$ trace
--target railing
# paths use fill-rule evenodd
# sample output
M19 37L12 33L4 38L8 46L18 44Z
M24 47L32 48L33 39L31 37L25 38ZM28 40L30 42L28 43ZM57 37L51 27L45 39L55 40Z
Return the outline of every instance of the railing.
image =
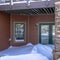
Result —
M51 1L49 0L29 0L32 1Z
M11 5L21 3L27 3L28 0L0 0L0 5Z
M0 5L9 5L10 4L10 0L0 0Z
M60 1L58 0L0 0L0 5L11 5L21 3L27 3L28 1L28 3L32 2L36 2L45 1Z
M5 3L10 2L10 0L0 0L0 3Z
M23 3L27 3L27 0L13 0L12 4L13 3L14 4Z
M17 2L28 1L51 1L49 0L13 0L13 2Z
M13 0L13 2L23 1L27 1L25 0Z
M12 2L12 6L13 4L24 3L28 3L29 4L31 2L36 2L47 1L51 1L49 0L11 0Z

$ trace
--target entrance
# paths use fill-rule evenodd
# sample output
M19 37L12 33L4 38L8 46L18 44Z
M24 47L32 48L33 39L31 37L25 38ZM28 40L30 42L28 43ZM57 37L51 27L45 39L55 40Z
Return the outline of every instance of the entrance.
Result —
M54 23L40 23L39 26L39 43L44 44L53 44L55 39L54 36L55 38L55 27Z

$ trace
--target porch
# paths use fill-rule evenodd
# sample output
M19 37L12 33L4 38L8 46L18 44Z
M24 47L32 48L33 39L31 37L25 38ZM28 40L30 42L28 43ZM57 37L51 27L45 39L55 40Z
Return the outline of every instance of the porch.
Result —
M0 50L6 49L7 48L11 45L16 46L24 45L30 42L34 44L40 43L39 42L39 31L38 33L39 28L39 24L40 22L45 23L51 23L51 22L55 23L55 13L54 15L55 11L54 13L55 7L54 6L54 2L56 2L56 0L50 0L52 1L48 0L40 1L41 0L35 1L36 0L32 1L34 0L29 1L25 1L25 0L24 1L16 0L10 0L12 1L8 0L3 0L5 1L0 2L0 28L1 26L0 33ZM15 35L14 30L14 23L16 23L17 22L26 24L25 25L25 41L21 42L15 42L14 39L14 33Z

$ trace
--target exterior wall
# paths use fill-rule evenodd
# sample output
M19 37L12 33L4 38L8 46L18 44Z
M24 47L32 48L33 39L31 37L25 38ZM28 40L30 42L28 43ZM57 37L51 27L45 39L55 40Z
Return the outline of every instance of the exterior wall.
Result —
M0 50L2 50L8 48L8 47L10 44L9 43L10 31L10 19L9 21L10 17L9 16L11 15L4 13L0 12Z
M38 36L39 38L38 32L38 28L37 24L40 22L54 22L55 20L55 19L54 15L50 14L52 15L30 15L32 16L20 15L12 14L11 17L11 26L10 24L11 27L10 36L12 40L11 43L13 45L23 45L29 42L34 43L32 44L37 44L38 42ZM26 42L19 43L15 43L13 42L14 40L13 36L14 32L13 33L14 29L13 27L14 23L15 22L25 22L26 24Z
M54 22L55 20L55 19L54 15L30 15L32 16L23 15L11 14L11 16L8 14L0 12L0 50L1 50L5 49L9 47L9 45L18 45L16 46L20 45L24 45L28 43L29 42L34 43L32 44L37 44L38 42L38 36L39 38L38 31L38 25L36 25L40 22ZM14 31L14 22L24 22L26 25L26 42L14 43L14 37L13 39ZM9 43L9 39L10 37L12 41L10 42Z
M38 32L39 28L38 30L39 26L36 24L39 24L41 22L55 22L55 18L54 15L36 15L34 16L30 16L29 19L30 19L29 22L29 41L33 43L34 44L38 43L39 41L39 30Z

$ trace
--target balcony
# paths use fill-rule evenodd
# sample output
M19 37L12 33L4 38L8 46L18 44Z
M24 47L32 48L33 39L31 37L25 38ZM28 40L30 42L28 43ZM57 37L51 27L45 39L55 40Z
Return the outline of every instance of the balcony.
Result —
M0 0L0 5L10 5L10 0Z
M57 1L60 1L58 0L0 0L0 11L11 10L15 10L26 9L39 8L45 8L54 7L54 3Z

